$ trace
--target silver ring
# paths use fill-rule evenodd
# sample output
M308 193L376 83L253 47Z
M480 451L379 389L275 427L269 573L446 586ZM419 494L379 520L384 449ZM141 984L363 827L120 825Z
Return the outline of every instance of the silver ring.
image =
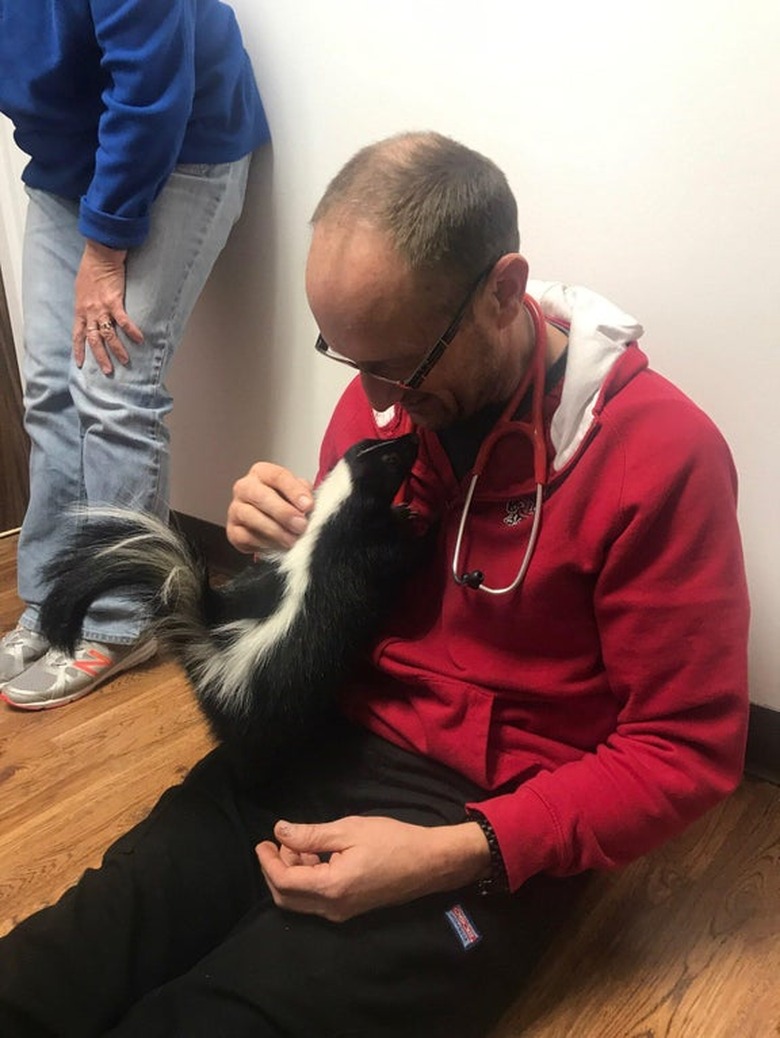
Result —
M113 331L114 326L112 321L108 320L109 321L103 321L98 325L99 329L102 333L109 332Z

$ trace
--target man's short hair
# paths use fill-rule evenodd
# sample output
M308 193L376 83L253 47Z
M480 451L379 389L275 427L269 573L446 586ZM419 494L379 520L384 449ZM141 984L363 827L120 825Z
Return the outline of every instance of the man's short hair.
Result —
M465 286L506 253L519 251L519 237L516 201L504 174L491 160L447 137L433 132L412 132L394 136L367 146L352 157L329 184L311 219L314 224L336 212L365 220L388 235L394 247L414 271L438 272Z

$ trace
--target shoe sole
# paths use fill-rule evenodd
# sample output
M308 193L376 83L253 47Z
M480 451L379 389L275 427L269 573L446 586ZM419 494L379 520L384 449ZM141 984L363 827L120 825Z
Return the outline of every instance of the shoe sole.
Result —
M96 682L70 695L44 702L18 702L10 698L6 690L0 691L0 698L8 705L14 709L33 712L56 708L73 702L90 694L111 678L125 671L146 661L155 655L159 649L155 639L151 639L123 658L112 667L107 669Z

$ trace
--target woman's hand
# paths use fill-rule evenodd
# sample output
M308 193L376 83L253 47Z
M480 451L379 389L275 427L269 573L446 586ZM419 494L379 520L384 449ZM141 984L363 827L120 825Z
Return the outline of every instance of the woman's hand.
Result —
M107 376L113 372L112 357L121 364L128 364L129 358L126 349L116 332L116 326L120 327L132 342L139 344L143 341L143 335L127 314L124 308L126 250L117 250L87 239L75 284L75 311L72 337L75 362L80 368L83 364L88 344L102 372Z

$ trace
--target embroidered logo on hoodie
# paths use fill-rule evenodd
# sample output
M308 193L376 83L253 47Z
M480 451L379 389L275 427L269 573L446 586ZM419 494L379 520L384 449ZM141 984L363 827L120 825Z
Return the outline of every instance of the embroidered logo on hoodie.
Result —
M531 495L508 501L506 505L506 513L503 519L503 523L509 526L513 526L533 515L535 511L535 496Z

